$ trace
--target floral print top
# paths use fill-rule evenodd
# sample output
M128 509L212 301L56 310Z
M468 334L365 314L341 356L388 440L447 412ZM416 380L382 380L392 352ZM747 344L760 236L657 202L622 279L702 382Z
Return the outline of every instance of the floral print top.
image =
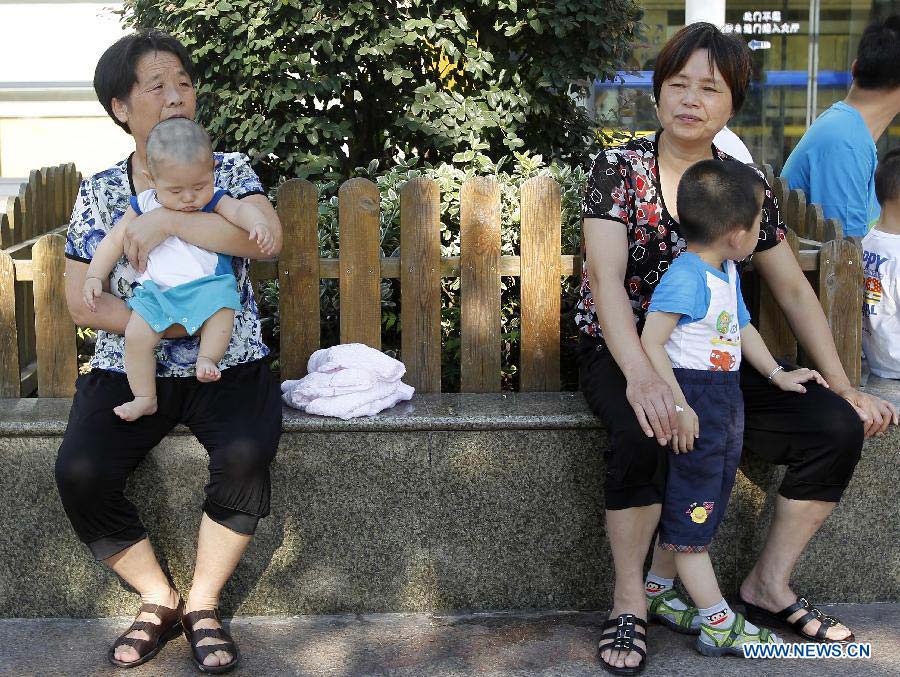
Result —
M641 331L653 291L670 264L686 247L686 242L679 234L679 225L666 209L659 182L657 159L657 133L604 150L596 156L590 170L583 203L583 217L614 221L626 226L629 252L624 283L633 310L635 322ZM785 238L785 229L775 197L767 185L764 199L757 252L766 251ZM582 271L580 291L575 318L579 331L602 340L601 331L591 292L586 259ZM714 146L714 156L723 161L739 162Z
M81 183L69 224L65 249L65 257L89 264L98 245L129 208L131 196L136 195L131 172L131 156L110 168L85 179ZM231 340L219 367L226 368L265 357L269 352L262 341L260 323L249 274L250 260L234 257L232 262L243 310L236 312ZM215 153L214 185L226 190L237 199L265 192L246 155L235 153ZM156 350L157 376L193 377L200 336L176 339L163 339ZM91 367L124 373L124 336L100 330L98 334ZM124 300L131 297L137 273L124 257L117 262L110 276L110 292Z

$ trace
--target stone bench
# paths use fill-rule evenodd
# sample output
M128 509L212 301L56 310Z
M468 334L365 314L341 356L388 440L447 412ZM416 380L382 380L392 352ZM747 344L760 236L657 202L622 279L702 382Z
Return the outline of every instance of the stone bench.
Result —
M273 469L273 513L262 525L221 599L226 614L326 614L343 612L603 608L611 598L611 559L603 528L603 449L607 437L579 393L426 394L377 417L350 421L318 418L285 409L284 433ZM56 492L52 469L71 401L62 399L0 400L0 617L95 617L132 614L135 600L108 570L96 564L72 532ZM868 441L848 494L799 562L792 584L816 601L900 601L900 544L897 537L900 500L900 431L893 428L887 436ZM182 591L188 590L206 473L206 452L185 429L177 429L145 460L129 487L154 542ZM733 592L761 546L781 473L777 468L745 462L712 555L724 592ZM894 383L873 382L869 387L900 402Z

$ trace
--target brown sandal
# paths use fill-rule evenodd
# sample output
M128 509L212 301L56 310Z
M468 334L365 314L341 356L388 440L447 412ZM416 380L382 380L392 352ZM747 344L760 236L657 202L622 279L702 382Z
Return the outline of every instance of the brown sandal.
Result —
M144 604L140 607L136 619L142 612L156 615L160 620L159 624L148 621L141 621L135 620L132 624L113 644L108 652L108 659L114 665L120 668L132 668L143 664L155 657L166 643L180 634L181 630L184 601L180 600L178 606L174 609L159 605L149 604ZM124 662L114 658L116 648L124 645L131 646L138 652L140 658L131 662ZM130 638L126 635L137 631L143 631L148 635L148 639Z
M237 647L229 633L222 626L216 609L201 609L183 615L182 622L184 634L191 648L197 668L202 672L213 674L219 674L228 672L238 665L240 654ZM228 664L215 666L205 665L204 661L208 656L217 651L226 651L232 655L232 660ZM193 629L197 622L208 617L220 622L220 628L213 628ZM219 643L198 646L199 641L207 638L218 639Z

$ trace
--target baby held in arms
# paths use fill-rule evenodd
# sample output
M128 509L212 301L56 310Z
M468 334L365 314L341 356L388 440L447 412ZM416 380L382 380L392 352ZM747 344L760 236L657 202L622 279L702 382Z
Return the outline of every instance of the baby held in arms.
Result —
M167 329L180 324L190 337L200 332L199 351L196 362L196 376L200 382L214 382L221 376L218 366L230 342L235 314L241 307L231 257L203 249L171 235L150 252L145 271L137 276L132 296L127 302L132 311L125 332L125 370L134 399L114 408L115 414L128 422L157 411L155 350ZM172 118L156 124L148 138L146 152L148 170L145 174L151 188L131 198L130 207L99 245L89 266L83 288L84 302L94 312L96 300L109 283L109 276L116 262L124 255L124 227L143 213L160 207L183 212L213 212L246 231L264 254L273 254L275 239L262 212L250 204L239 201L214 185L214 158L209 136L199 125L185 118Z

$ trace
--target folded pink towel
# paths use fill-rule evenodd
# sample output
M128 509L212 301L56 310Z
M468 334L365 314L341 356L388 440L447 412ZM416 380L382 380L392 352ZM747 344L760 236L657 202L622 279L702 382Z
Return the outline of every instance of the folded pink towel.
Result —
M303 379L298 380L288 380L281 383L282 399L284 403L296 409L305 410L306 406L315 398L302 394L299 387Z
M363 369L372 372L384 381L399 381L405 373L405 364L379 351L364 344L355 343L338 345L333 347L316 351L309 358L307 372L326 372L341 369Z
M414 392L413 388L401 382L387 382L381 381L368 391L334 396L317 398L309 403L306 407L306 413L336 417L346 420L361 416L371 416L377 414L385 409L395 406L398 402L410 400Z
M332 396L357 392L366 391L375 385L379 380L376 374L364 369L339 369L334 371L324 372L312 372L298 382L297 387L300 393L311 398Z
M371 416L402 401L410 400L415 389L399 381L405 372L405 367L401 362L363 344L345 344L317 351L310 358L308 364L308 375L301 379L284 381L281 386L282 398L287 405L314 414L348 419L360 416Z

